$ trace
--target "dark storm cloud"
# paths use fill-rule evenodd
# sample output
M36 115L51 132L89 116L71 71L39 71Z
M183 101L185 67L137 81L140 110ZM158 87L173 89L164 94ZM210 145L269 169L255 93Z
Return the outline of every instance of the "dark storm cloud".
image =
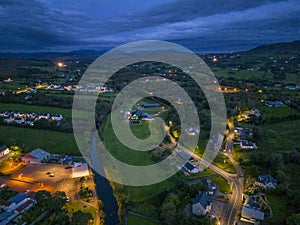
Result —
M234 50L243 49L266 43L299 39L300 6L297 1L273 1L257 0L251 1L221 0L202 1L194 0L168 0L161 3L157 0L147 3L131 0L124 1L120 0L102 1L89 0L82 2L54 0L50 1L40 0L16 1L18 0L0 1L0 51L47 50L63 51L80 48L84 49L93 48L110 47L130 41L149 39L160 39L174 41L195 49L204 49L203 46L223 50Z

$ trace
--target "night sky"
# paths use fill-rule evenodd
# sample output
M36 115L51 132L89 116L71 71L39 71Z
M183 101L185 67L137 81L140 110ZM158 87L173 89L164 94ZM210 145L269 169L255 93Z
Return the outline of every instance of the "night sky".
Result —
M0 51L24 52L29 51L66 51L82 49L92 49L97 50L108 49L128 42L140 40L165 40L175 42L195 51L202 52L209 52L246 50L262 44L300 40L300 0L285 1L246 0L212 0L208 1L194 0L88 0L81 1L73 0L0 0Z

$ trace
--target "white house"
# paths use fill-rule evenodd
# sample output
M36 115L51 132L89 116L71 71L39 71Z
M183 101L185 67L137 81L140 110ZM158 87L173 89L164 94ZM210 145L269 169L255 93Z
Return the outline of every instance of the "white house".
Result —
M8 154L10 151L8 147L4 145L5 146L1 146L0 149L0 157L2 157Z

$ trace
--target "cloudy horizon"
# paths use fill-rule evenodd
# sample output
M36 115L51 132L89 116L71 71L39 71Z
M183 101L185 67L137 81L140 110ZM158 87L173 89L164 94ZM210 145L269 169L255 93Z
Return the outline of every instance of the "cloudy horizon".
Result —
M106 50L132 41L149 40L165 40L180 44L194 51L201 52L225 52L245 50L264 44L300 40L300 5L298 0L282 1L255 0L250 2L231 0L214 0L202 2L195 0L167 0L163 1L155 0L147 2L131 0L104 0L100 1L92 0L83 1L61 0L30 0L26 1L10 0L0 0L0 52L19 52L52 51L62 52L82 49L91 50Z

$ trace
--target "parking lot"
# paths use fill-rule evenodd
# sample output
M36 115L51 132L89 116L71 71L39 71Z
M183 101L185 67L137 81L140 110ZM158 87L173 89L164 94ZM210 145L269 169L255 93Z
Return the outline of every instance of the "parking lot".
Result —
M68 166L59 164L47 163L49 164L33 165L29 165L10 176L11 179L0 178L0 184L5 183L10 188L16 191L20 192L24 192L28 190L33 191L43 190L47 190L53 193L57 191L57 190L62 191L70 192L68 193L76 192L76 187L79 179L71 179L72 172L72 168L64 169Z

